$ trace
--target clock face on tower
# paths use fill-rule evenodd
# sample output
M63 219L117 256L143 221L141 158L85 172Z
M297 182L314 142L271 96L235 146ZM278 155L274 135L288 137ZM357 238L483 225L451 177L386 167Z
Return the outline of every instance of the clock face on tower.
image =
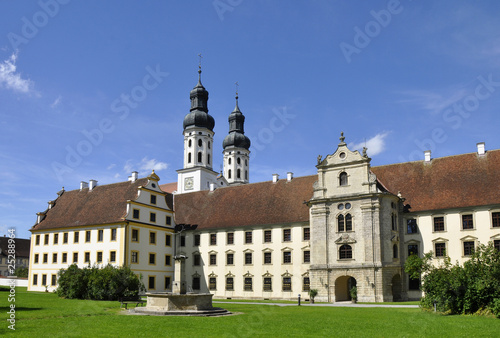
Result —
M185 190L192 190L193 188L194 182L193 177L187 177L186 179L185 177L184 187L185 185Z

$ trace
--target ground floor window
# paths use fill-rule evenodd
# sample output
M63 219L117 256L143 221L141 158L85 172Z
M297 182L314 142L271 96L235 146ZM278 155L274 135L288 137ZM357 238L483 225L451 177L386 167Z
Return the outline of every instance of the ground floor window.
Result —
M495 248L500 251L500 240L494 240L494 248Z
M148 289L155 289L155 276L149 276L148 281Z
M251 291L253 290L252 283L253 285L253 281L251 277L246 277L244 280L244 291Z
M272 291L272 278L268 277L264 277L263 284L263 290L266 291Z
M303 277L303 291L309 291L310 289L310 278L308 277Z
M169 277L165 277L165 287L164 285L165 290L170 290L171 286L171 278Z
M420 280L417 278L418 279L414 279L410 277L409 276L409 281L408 286L409 284L409 290L419 290L420 284Z
M42 276L42 286L46 286L47 284L47 276L48 275L44 274Z
M283 285L282 287L283 291L292 291L292 284L291 277L283 277Z
M200 277L193 277L192 282L192 286L193 290L200 290Z
M216 290L216 278L214 277L210 277L209 280L209 290Z
M464 256L469 256L473 254L474 250L474 241L465 241L464 243L463 241L463 246L464 252L463 250Z
M446 247L446 244L444 243L435 243L435 256L438 257L444 257L446 255L445 251Z
M418 255L418 244L409 244L408 247L408 257L412 255L413 254Z
M37 285L38 283L38 274L34 274L33 277L33 285Z
M226 290L229 291L233 291L234 289L234 281L233 277L226 277Z
M51 286L56 286L57 282L57 276L56 274L52 274L51 277Z

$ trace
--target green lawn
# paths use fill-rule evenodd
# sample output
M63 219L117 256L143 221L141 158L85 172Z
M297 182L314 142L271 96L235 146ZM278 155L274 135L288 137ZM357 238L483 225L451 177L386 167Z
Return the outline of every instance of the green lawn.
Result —
M239 315L214 318L190 317L164 317L123 315L118 302L106 302L59 299L54 293L27 293L25 288L17 288L16 297L16 332L7 329L8 322L3 319L0 329L0 335L15 334L22 337L45 336L57 337L82 336L90 337L127 336L218 337L295 336L387 337L430 336L483 336L498 337L500 330L500 319L474 316L443 316L422 311L420 309L311 307L234 304L217 304ZM0 308L3 318L7 318L8 304L8 292L0 292Z

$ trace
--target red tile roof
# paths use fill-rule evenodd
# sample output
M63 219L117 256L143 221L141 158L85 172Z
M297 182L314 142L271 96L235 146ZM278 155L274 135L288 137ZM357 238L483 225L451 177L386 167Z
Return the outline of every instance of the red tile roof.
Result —
M371 168L379 180L391 192L396 194L400 191L406 203L411 205L411 212L419 211L469 207L483 205L500 204L500 150L489 151L483 156L472 153L433 159L428 163L421 161L381 166Z
M293 178L291 182L280 180L276 183L272 181L220 188L212 192L204 191L174 195L175 219L177 224L196 224L201 228L221 228L237 226L242 226L276 224L283 224L295 222L309 222L309 209L304 203L312 198L313 192L313 184L317 179L317 175Z
M90 192L88 188L81 190L64 191L56 200L55 204L51 209L46 211L46 217L38 224L34 226L31 230L39 230L66 227L114 223L123 221L126 214L126 210L127 200L136 200L139 186L144 186L148 182L148 178L142 178L132 183L128 181L112 184L97 186Z
M173 183L168 183L160 185L160 189L164 191L164 192L173 193L175 191L177 191L177 182L171 182Z

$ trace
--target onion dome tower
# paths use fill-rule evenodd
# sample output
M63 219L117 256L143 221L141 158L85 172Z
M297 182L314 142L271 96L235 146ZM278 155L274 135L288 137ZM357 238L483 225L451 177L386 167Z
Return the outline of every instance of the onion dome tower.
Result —
M201 83L201 58L200 61L198 82L195 87L191 90L190 95L191 106L190 111L185 117L183 122L184 148L184 164L183 169L178 170L178 193L203 190L208 190L211 183L217 184L217 173L212 170L213 150L213 141L215 121L213 117L208 114L208 92Z
M244 135L244 125L245 117L240 110L238 104L238 93L236 90L236 104L234 110L229 116L229 133L225 138L223 142L224 166L224 175L229 185L244 184L249 183L249 150L251 143L249 138Z

